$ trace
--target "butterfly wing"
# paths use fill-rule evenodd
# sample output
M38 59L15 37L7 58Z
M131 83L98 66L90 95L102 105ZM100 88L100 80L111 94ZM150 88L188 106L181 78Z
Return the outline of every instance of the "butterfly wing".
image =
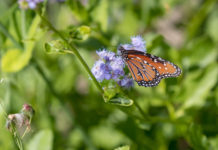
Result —
M143 86L149 87L157 85L160 81L160 79L156 77L157 71L157 70L150 65L149 64L145 64L137 59L137 58L134 57L127 61L126 62L130 71L131 71L131 73L134 79L138 84L138 85Z
M181 70L179 67L172 63L159 57L146 53L134 50L126 50L124 51L120 51L122 52L122 56L127 64L130 71L135 81L141 86L149 87L158 85L160 81L162 78L175 77L179 76L181 74Z

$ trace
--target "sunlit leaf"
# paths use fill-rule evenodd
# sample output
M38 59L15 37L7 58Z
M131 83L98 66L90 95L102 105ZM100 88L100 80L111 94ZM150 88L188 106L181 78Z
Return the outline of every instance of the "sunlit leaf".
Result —
M196 106L201 106L203 105L205 101L205 97L206 97L208 93L215 84L216 84L217 80L218 72L218 68L216 64L214 64L209 67L205 73L205 74L197 83L193 88L192 86L191 93L188 97L184 105L185 108L188 108L192 106L198 107Z
M105 149L112 149L118 145L123 144L121 143L126 143L128 140L126 136L122 134L123 133L110 126L105 125L107 124L103 124L101 125L96 126L90 129L90 135L92 139L94 144Z
M21 50L17 49L10 49L12 50L8 50L2 58L2 71L5 72L16 72L20 70L25 66L27 65L29 61L30 55L29 53L26 53Z
M40 36L41 32L39 31L37 31L38 26L40 22L40 20L39 16L36 16L33 21L30 27L27 35L27 39L25 39L24 44L24 50L16 49L10 49L3 55L2 60L2 71L5 72L15 72L19 71L25 67L29 62L32 56L32 52L35 45L36 39Z
M27 150L52 150L53 144L53 134L51 130L47 129L48 130L42 130L37 133L30 141L27 146Z
M207 31L211 38L216 42L218 41L218 29L217 31L218 23L218 12L217 10L213 13L212 14L209 18L208 22L207 23Z
M126 146L119 147L113 150L130 150L130 148L127 144Z

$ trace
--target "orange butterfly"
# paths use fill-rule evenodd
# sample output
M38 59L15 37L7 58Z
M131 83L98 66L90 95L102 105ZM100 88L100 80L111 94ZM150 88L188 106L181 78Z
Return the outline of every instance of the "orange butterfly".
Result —
M118 49L121 53L121 55L123 59L126 63L130 71L133 78L138 84L140 86L150 87L158 85L161 79L166 78L179 76L181 73L181 69L176 65L168 61L156 56L146 53L134 49L128 50L127 50L122 46L121 45Z

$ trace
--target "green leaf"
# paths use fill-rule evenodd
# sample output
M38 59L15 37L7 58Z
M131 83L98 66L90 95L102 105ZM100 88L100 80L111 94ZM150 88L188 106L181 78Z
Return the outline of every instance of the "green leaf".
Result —
M125 14L122 18L121 22L120 23L116 25L116 32L118 32L124 35L129 36L135 35L139 27L139 22L137 18L135 13L131 10L131 7L127 9L124 14Z
M35 135L30 141L27 146L27 150L52 150L53 140L53 134L51 130L49 129L45 130L42 130Z
M36 16L33 21L29 29L27 36L27 40L24 41L24 49L26 50L22 51L22 50L17 48L11 49L10 49L3 55L2 60L2 71L5 72L15 72L19 71L25 67L29 62L32 56L32 52L35 45L35 41L41 34L41 32L37 30L38 26L40 22L40 17L38 16Z
M130 99L126 97L116 97L118 98L113 98L108 101L110 104L113 104L121 106L131 106L133 104L133 100Z
M104 87L104 92L103 97L105 102L108 103L117 105L122 106L131 106L133 104L133 100L130 99L122 93L120 87L118 86L114 86L114 84L117 84L113 82L115 81L106 81L105 80L104 85L108 85Z
M103 97L105 101L105 102L109 102L109 100L113 98L113 96L114 98L117 92L115 88L107 88L109 89L104 88L104 93Z
M29 53L26 53L21 50L17 49L10 49L12 50L8 50L2 58L2 71L5 72L16 72L20 70L25 66L27 65L25 64L28 64L30 56Z
M113 150L130 150L130 148L127 144L126 146L122 146L115 149Z
M188 32L188 40L189 40L194 36L195 36L198 31L200 31L199 29L202 24L207 16L212 9L214 5L215 7L216 0L207 0L205 1L204 2L204 3L197 13L195 14L193 18L190 22L187 30Z
M84 20L88 19L88 13L86 9L81 3L81 1L67 0L66 2L71 9L74 14L77 20L78 19L80 21L84 21Z
M188 97L185 103L184 104L184 108L188 108L192 106L198 106L198 107L203 105L205 101L205 98L208 94L212 87L216 84L217 80L218 72L218 66L215 64L208 67L208 68L205 73L205 74L194 86L190 88L191 92L191 95L188 95Z
M200 127L194 124L191 124L188 130L188 138L189 142L195 150L207 150L209 146L208 140L207 140L206 136L201 133L201 131Z
M129 143L128 140L128 138L120 131L114 128L113 127L106 124L99 124L98 126L94 126L94 127L90 129L89 133L92 140L95 145L102 148L102 149L106 149L110 150L118 146L116 145L120 145L124 143Z
M218 29L217 31L218 23L218 10L217 10L213 13L212 14L209 18L209 19L207 23L207 31L210 37L216 42L218 41Z
M217 149L218 147L218 136L217 136L213 138L210 138L209 140L209 144L210 142L211 149Z
M102 30L105 31L107 30L108 26L108 7L109 3L108 5L108 0L101 0L97 6L96 7L91 14L93 18L93 20L100 24Z

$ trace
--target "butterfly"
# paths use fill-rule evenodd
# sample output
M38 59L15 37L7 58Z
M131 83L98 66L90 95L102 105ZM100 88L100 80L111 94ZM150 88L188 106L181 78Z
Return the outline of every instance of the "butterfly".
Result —
M152 87L158 85L162 78L176 77L181 74L181 69L176 65L168 61L156 56L133 49L135 48L126 50L123 46L119 46L118 50L121 52L122 59L124 60L128 67L134 80L138 83L139 86Z

